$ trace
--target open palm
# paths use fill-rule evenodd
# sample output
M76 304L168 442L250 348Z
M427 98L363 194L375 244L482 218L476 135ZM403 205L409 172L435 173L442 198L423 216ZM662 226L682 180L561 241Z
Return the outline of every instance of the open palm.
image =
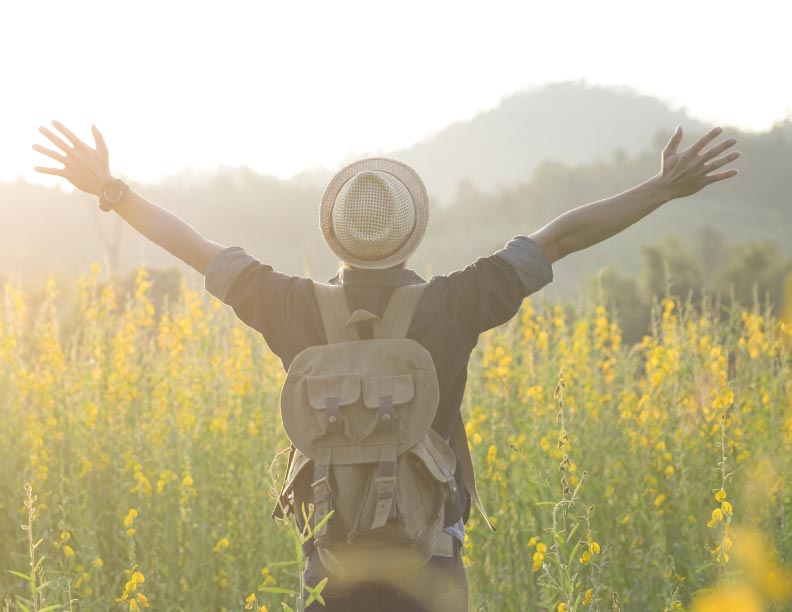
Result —
M708 149L705 148L724 131L719 126L713 129L684 151L678 151L683 135L681 127L678 127L663 151L659 176L666 185L673 197L684 197L695 193L712 183L730 178L738 174L737 168L716 172L720 168L740 157L740 151L735 151L725 155L721 155L738 141L732 137Z
M63 168L44 167L38 166L34 168L38 173L60 176L66 179L77 188L87 193L98 195L104 185L113 179L109 169L109 152L102 135L96 126L92 126L92 131L95 142L96 148L89 147L58 121L53 121L53 126L65 137L66 141L58 135L42 125L39 130L60 152L37 144L33 144L33 149L62 164Z

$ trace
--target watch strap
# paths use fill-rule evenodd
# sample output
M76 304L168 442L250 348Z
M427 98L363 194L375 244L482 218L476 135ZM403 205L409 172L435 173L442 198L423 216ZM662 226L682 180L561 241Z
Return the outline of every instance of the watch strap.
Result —
M101 210L108 212L117 206L123 199L129 190L129 186L121 179L114 179L104 184L101 189L99 195L99 206Z

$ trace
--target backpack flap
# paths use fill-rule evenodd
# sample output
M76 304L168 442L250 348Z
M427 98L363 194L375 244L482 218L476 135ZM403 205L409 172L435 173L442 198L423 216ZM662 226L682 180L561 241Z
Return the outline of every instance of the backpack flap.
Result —
M397 444L400 455L422 439L434 419L439 399L439 388L431 356L425 348L411 339L374 339L360 342L346 342L308 347L296 356L291 365L281 395L281 416L285 430L294 445L304 454L313 458L320 448L333 447L334 463L346 465L379 462L379 447L383 444Z

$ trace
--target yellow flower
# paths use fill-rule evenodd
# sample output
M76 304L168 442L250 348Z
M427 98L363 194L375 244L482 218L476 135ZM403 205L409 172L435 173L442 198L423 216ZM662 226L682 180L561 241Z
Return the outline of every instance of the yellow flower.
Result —
M713 528L717 526L723 519L723 513L720 508L716 508L712 510L711 521L707 525L708 527Z
M658 494L654 501L654 506L658 507L664 502L666 498L665 494L659 493L661 494Z
M725 490L724 489L720 489L717 493L716 491L715 497L716 501L721 502L726 498L727 494Z
M131 508L128 513L124 519L124 525L128 528L132 526L134 520L138 515L137 509Z
M590 562L591 557L591 553L587 550L585 551L584 551L580 558L580 562L583 564L586 564Z
M138 593L136 596L137 600L140 604L141 606L146 608L149 607L148 600L146 596L142 593Z
M532 547L536 545L537 539L536 541L536 537L531 537L527 544L528 547Z
M722 509L725 514L731 516L733 512L733 509L731 504L727 501L723 501L722 504Z
M719 589L695 600L692 608L693 612L761 612L763 608L761 601L756 593L751 589L743 585L734 585Z
M222 537L216 544L213 548L214 552L220 552L224 549L228 547L229 547L230 543L227 537Z
M601 550L599 543L595 541L594 541L589 544L589 549L592 554L598 554L602 551Z
M584 598L582 602L583 605L588 605L591 603L592 599L593 589L590 588L585 591L585 595Z
M544 559L544 554L540 552L535 552L533 555L533 571L535 572L540 570Z
M558 605L557 612L568 612L568 608L566 604L566 603L563 603L563 602Z
M546 553L547 548L546 544L540 542L536 544L536 550L537 552L542 554Z
M252 609L254 603L256 599L256 597L255 593L252 593L246 598L245 603L245 609L248 610Z

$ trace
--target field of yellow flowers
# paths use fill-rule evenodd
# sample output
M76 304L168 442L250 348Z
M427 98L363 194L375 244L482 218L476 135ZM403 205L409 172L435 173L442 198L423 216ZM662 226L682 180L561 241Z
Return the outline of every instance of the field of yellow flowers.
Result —
M473 514L465 550L473 610L760 611L792 608L792 452L792 316L784 323L760 306L745 310L714 301L696 311L669 297L655 307L652 332L635 346L622 345L619 326L605 307L583 302L563 307L526 299L517 318L483 336L472 360L464 409L483 498L499 530L491 534ZM179 298L154 311L147 272L140 270L133 294L119 295L95 266L80 281L70 309L55 308L59 289L50 281L36 308L14 283L2 288L0 307L0 604L8 610L280 610L286 595L261 591L266 587L298 588L298 572L286 563L295 553L288 529L270 520L273 481L285 468L280 450L288 445L277 416L282 367L257 334L235 320L229 308L183 283Z

